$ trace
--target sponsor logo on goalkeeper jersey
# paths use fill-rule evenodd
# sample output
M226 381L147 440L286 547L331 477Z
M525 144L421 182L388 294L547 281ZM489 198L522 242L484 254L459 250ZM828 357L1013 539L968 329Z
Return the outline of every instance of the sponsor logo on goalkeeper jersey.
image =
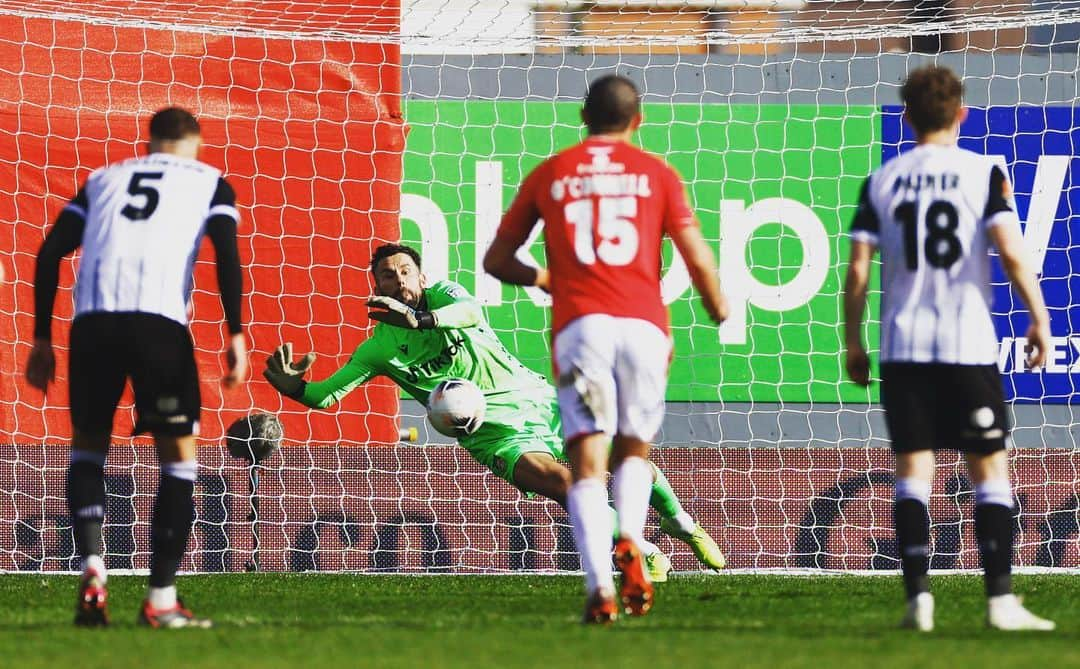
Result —
M406 371L406 380L410 383L415 383L423 376L431 376L450 366L454 358L466 343L465 338L459 335L451 336L447 344L439 354L434 357L422 362L408 367Z

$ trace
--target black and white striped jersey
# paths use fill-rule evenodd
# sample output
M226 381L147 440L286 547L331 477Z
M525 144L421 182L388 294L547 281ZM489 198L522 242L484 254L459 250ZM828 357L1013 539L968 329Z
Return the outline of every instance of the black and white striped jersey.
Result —
M875 244L881 252L881 291L880 325L881 362L931 362L968 365L997 364L999 344L991 316L990 249L989 228L996 225L1020 226L1007 174L991 158L954 146L923 144L885 163L865 181L851 231L851 239Z
M82 254L75 290L75 315L93 312L138 312L158 314L187 325L192 282L192 270L208 219L220 216L238 220L234 192L217 169L202 162L163 153L155 153L99 169L90 175L81 191L64 209L85 219L81 240Z

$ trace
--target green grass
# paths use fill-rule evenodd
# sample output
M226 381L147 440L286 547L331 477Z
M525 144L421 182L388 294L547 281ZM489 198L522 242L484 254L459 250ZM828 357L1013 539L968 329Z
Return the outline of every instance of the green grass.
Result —
M109 581L113 627L102 630L77 630L70 625L75 587L74 577L0 575L0 666L104 668L141 667L412 667L608 667L825 667L997 667L1080 666L1080 601L1077 576L1018 576L1015 584L1033 610L1058 621L1058 632L1008 635L985 630L981 579L967 576L934 578L938 629L928 636L897 630L902 597L898 578L872 577L680 576L661 586L654 610L645 619L623 619L611 628L586 628L577 623L583 601L578 577L397 577L385 576L248 574L182 577L179 588L193 610L215 620L214 630L149 630L133 626L145 579L115 576Z

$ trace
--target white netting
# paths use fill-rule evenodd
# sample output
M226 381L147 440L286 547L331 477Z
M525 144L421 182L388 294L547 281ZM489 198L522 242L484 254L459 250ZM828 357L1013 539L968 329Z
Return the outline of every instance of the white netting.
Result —
M995 291L1006 385L1015 403L1019 562L1030 566L1079 565L1073 372L1080 373L1080 345L1072 341L1073 205L1080 192L1072 183L1080 3L955 0L904 2L568 2L425 0L398 3L163 1L93 3L0 1L0 208L10 224L0 235L7 280L0 298L0 569L69 569L74 554L63 492L67 437L65 367L71 276L67 266L58 303L59 386L44 400L20 380L32 333L33 256L51 219L93 167L138 153L148 114L167 103L190 107L204 124L208 162L222 167L239 194L255 378L241 393L223 394L219 387L220 313L208 257L198 263L194 328L203 382L204 436L190 569L349 569L484 571L569 569L577 564L564 512L552 503L528 501L422 425L422 410L382 380L357 391L334 412L310 412L281 398L258 377L264 357L282 340L321 353L315 376L332 373L370 330L362 302L371 289L365 268L374 245L401 238L422 248L428 275L456 279L483 300L493 327L528 366L549 371L544 296L502 287L479 269L486 243L522 176L540 161L580 137L578 105L588 79L615 70L638 80L646 103L641 145L667 158L685 177L707 238L716 250L736 313L718 334L694 306L684 273L669 267L664 292L671 302L676 349L666 421L656 457L691 513L715 535L739 568L892 569L890 461L875 398L842 379L840 290L847 243L843 235L862 178L905 143L895 93L908 68L933 57L964 74L974 114L962 137L967 147L1002 157L1015 181L1027 238L1042 268L1058 348L1045 374L1014 369L1025 317L999 276ZM106 541L110 565L143 568L148 562L148 521L157 474L151 445L129 439L129 401L118 414L117 443L109 460ZM970 485L955 457L941 465L932 506L936 568L975 567ZM254 410L271 410L285 423L286 446L253 470L228 455L220 439L231 421ZM696 567L689 551L649 530L682 570ZM419 426L419 442L395 445L400 427Z

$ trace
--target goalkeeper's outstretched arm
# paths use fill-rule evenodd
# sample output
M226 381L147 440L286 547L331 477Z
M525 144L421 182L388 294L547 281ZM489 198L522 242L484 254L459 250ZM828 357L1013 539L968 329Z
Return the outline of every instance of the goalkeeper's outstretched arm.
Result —
M373 343L369 340L359 346L346 364L328 378L321 381L306 382L303 377L316 359L315 353L308 353L299 360L293 363L292 343L280 345L267 360L267 366L263 374L270 384L282 394L311 408L327 408L335 404L352 391L379 373L373 355Z

